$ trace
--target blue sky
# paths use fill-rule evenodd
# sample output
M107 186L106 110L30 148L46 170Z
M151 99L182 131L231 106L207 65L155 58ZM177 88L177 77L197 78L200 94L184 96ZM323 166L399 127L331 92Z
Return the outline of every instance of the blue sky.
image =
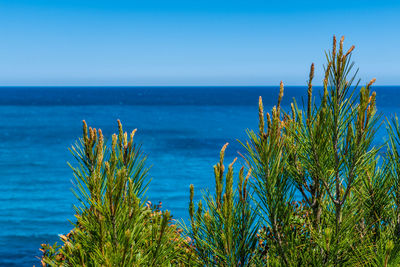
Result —
M333 34L346 36L346 46L357 45L353 58L360 69L359 75L365 82L376 76L378 85L400 85L400 1L316 1L204 0L200 1L158 0L124 1L46 0L0 0L0 85L278 85L281 79L288 85L305 85L310 63L315 62L317 71L316 83L320 83L325 50L330 49Z

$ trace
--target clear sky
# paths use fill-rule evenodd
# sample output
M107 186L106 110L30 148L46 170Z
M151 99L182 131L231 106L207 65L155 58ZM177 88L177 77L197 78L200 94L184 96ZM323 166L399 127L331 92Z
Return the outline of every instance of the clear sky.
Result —
M281 79L288 85L305 85L310 63L315 62L317 71L316 80L321 80L325 49L330 49L333 34L346 36L345 46L356 45L354 60L360 69L359 73L364 82L376 76L378 85L400 85L400 0L377 1L359 0L314 1L208 0L132 0L128 1L80 0L0 0L0 85L278 85Z

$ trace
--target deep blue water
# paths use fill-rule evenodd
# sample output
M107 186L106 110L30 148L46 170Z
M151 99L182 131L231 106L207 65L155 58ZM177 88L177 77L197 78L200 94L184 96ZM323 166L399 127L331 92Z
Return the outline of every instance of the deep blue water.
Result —
M137 128L136 141L142 144L143 151L148 155L148 166L152 165L150 176L152 180L147 196L153 202L163 201L163 208L171 210L175 218L187 218L189 186L192 182L196 189L196 198L200 199L200 189L213 188L214 179L212 166L217 162L220 148L226 142L230 143L227 152L227 161L231 161L242 148L236 139L245 140L246 136L245 129L257 129L258 113L258 95L263 96L265 109L269 110L276 103L278 87L95 87L22 87L12 88L2 87L0 93L0 266L31 266L39 263L35 256L39 256L38 249L41 243L58 241L58 234L68 232L72 226L67 220L73 220L74 195L70 192L72 173L66 162L75 163L68 149L81 134L81 122L84 118L90 126L102 129L107 137L117 130L116 120L120 118L127 132ZM378 110L387 116L400 110L400 87L376 87ZM306 87L286 87L283 103L284 109L295 96L299 103L306 92ZM383 139L384 125L377 135L378 142Z

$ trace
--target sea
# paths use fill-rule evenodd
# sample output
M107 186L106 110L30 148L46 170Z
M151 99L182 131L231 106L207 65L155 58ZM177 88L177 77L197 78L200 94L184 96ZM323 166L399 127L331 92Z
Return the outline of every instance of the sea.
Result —
M200 200L202 192L214 190L213 166L219 159L219 151L225 143L229 143L226 154L227 164L237 157L236 170L244 163L237 152L244 152L240 142L245 142L247 137L246 130L258 130L258 98L262 95L266 112L276 105L279 87L182 87L0 87L0 266L40 266L40 243L53 243L59 240L59 235L70 231L74 217L73 206L78 204L72 192L72 172L67 162L73 165L78 164L68 150L82 134L82 120L86 120L89 126L102 129L107 140L117 129L117 119L121 120L125 130L129 132L137 128L135 139L147 156L150 184L146 195L148 200L156 204L162 201L162 208L170 211L176 220L188 219L189 186L194 183L196 200ZM400 86L376 86L378 112L382 114L381 125L376 137L376 145L385 142L385 118L391 119L395 113L400 113ZM285 88L282 105L284 110L288 110L294 98L300 106L306 101L307 88L303 86ZM316 87L314 92L318 96L320 88Z

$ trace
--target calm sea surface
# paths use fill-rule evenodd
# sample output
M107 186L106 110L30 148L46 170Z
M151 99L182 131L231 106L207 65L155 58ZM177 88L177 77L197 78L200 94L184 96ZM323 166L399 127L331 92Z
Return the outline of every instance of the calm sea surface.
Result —
M72 173L66 162L76 163L68 150L81 134L81 121L85 119L90 126L102 129L106 137L117 131L117 119L121 120L126 131L137 128L136 141L142 144L143 151L148 155L148 166L152 166L150 173L151 181L147 196L153 202L163 201L163 208L171 210L175 218L187 218L187 212L190 184L195 184L196 198L200 199L200 189L213 188L214 179L212 166L218 161L219 150L226 141L230 143L227 152L227 161L232 160L242 148L237 140L246 140L245 129L257 129L258 113L258 95L263 96L266 111L276 104L278 87L59 87L22 87L12 88L2 87L0 93L0 266L27 266L38 265L39 248L41 243L58 241L58 234L67 232L72 228L69 220L73 220L74 197L70 190ZM388 117L395 112L400 113L400 86L394 87L376 87L378 110ZM306 87L286 87L283 105L286 110L293 97L300 103L306 92ZM377 142L382 142L385 129L383 125L377 135Z

